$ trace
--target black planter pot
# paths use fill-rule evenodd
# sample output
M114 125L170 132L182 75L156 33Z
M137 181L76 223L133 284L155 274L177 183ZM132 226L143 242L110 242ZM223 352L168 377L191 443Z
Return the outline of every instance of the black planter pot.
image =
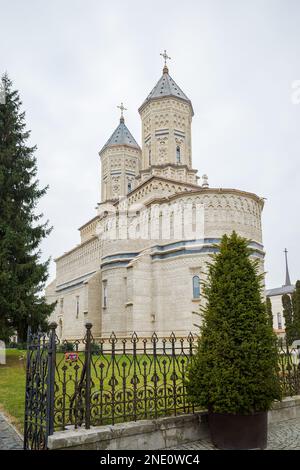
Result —
M208 416L211 439L215 446L221 449L264 449L267 445L267 412L260 412L249 415L216 413L210 412Z

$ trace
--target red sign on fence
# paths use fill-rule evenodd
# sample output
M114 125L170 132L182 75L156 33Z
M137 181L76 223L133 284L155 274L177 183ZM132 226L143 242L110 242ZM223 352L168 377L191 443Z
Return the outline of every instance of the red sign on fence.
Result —
M76 362L78 359L78 353L72 352L66 352L65 355L65 360L71 362Z

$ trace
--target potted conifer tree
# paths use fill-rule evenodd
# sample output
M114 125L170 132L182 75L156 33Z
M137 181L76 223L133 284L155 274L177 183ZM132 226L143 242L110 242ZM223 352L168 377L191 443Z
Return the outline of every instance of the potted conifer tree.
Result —
M238 449L265 448L267 444L267 413L273 401L281 398L280 386L278 378L278 359L275 335L269 322L265 303L262 297L262 285L263 275L259 273L258 260L250 257L252 251L248 248L249 242L233 232L231 236L224 235L219 246L219 252L213 256L213 261L208 264L208 278L203 287L203 291L206 303L202 310L202 322L197 351L189 371L187 389L190 399L194 404L209 409L209 425L212 441L217 447L225 449Z

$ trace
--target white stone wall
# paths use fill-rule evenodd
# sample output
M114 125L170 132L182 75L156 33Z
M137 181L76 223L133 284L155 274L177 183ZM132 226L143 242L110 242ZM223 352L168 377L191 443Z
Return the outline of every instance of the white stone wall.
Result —
M127 330L127 319L125 314L126 292L125 287L126 269L122 268L112 268L108 270L104 269L102 271L102 294L103 292L103 283L107 283L107 304L105 308L102 302L102 324L101 333L104 337L108 337L113 331L119 335L126 336Z
M199 328L194 325L200 325L199 307L203 300L201 296L199 300L193 299L193 276L198 275L203 283L205 276L205 264L208 259L207 255L188 255L168 260L155 260L153 263L154 290L158 292L154 299L153 310L155 314L155 328L160 336L168 335L172 330L178 336L182 335L185 336L190 332L197 332Z
M55 282L46 289L47 302L57 301L55 309L52 313L49 321L58 323L57 332L59 340L70 339L82 339L85 334L85 323L90 321L93 325L93 334L96 336L101 336L101 328L102 324L101 317L101 273L99 270L86 281L77 286L59 290L55 290Z
M101 256L101 243L98 237L94 236L94 237L83 243L66 254L56 259L56 285L57 287L64 283L69 282L87 274L95 271L99 269Z
M67 291L60 292L58 296L58 301L56 309L56 323L58 324L57 333L60 340L83 338L85 333L85 313L87 309L86 303L86 285ZM77 298L78 300L78 309L77 306Z
M99 222L99 216L97 216L85 224L81 227L80 228L80 233L81 243L83 243L89 240L95 236L96 229Z

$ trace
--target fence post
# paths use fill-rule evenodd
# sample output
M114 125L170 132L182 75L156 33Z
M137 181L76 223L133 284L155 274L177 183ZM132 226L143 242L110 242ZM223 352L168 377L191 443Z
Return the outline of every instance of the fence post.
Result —
M86 382L85 389L85 428L90 430L90 423L91 411L90 407L91 401L91 347L92 335L91 331L92 327L92 323L89 322L85 324L86 330L85 353Z
M47 387L47 406L46 429L46 435L48 436L53 434L54 430L54 411L55 389L55 379L56 357L56 333L57 323L53 322L50 325L50 330L48 348L48 364Z
M25 407L24 428L24 439L23 450L25 450L29 449L28 440L28 428L29 398L29 394L28 390L29 386L29 380L30 358L30 346L31 332L31 328L32 327L28 326L27 333L27 340L26 361L26 375L25 396Z

